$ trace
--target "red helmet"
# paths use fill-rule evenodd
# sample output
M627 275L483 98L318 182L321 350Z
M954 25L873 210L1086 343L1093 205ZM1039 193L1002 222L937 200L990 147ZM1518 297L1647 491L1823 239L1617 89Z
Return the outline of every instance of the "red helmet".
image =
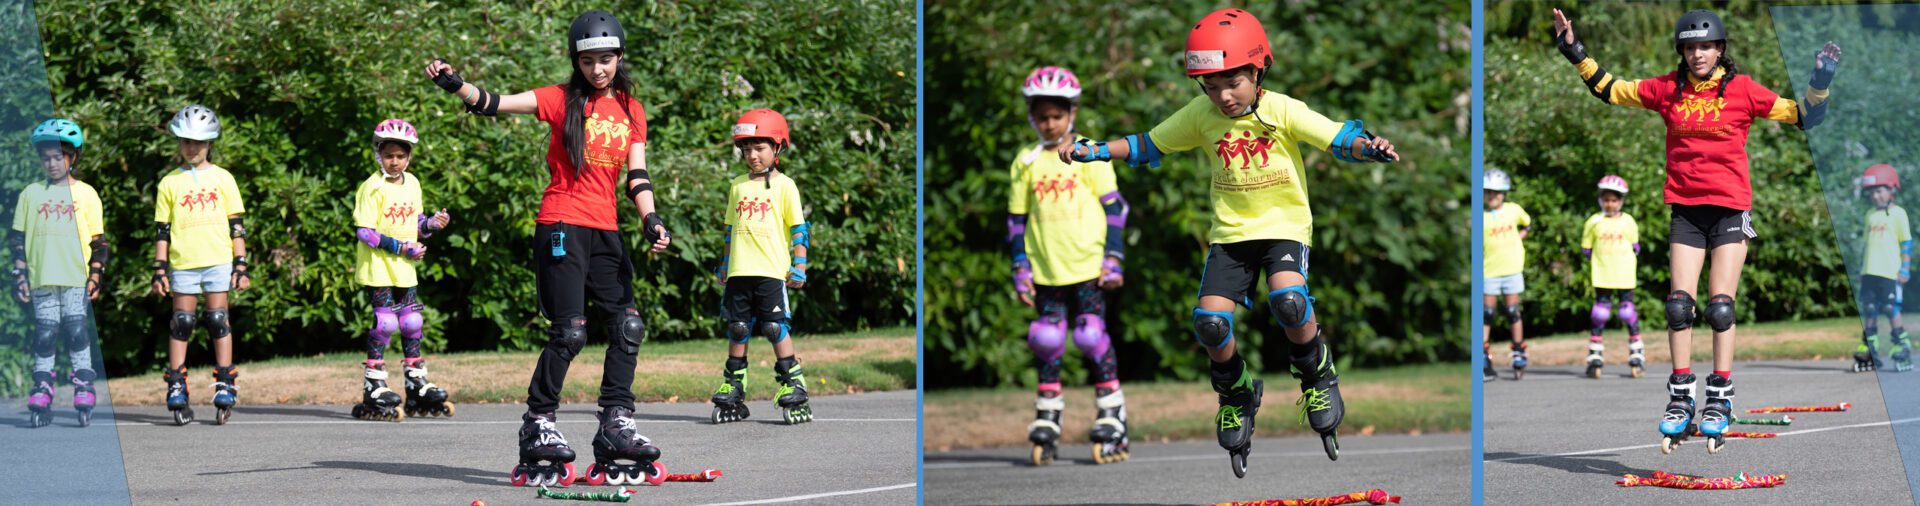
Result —
M1865 169L1863 176L1859 179L1861 187L1866 188L1874 186L1888 186L1897 191L1900 187L1899 177L1895 168L1888 164L1882 163L1873 165Z
M736 141L751 138L767 138L774 141L776 149L783 150L789 146L789 130L788 123L781 114L773 110L763 108L749 111L742 116L733 127L732 136Z
M1186 73L1190 78L1229 70L1250 64L1263 71L1271 64L1272 54L1269 41L1260 21L1249 12L1239 9L1223 9L1211 13L1198 22L1188 36L1186 44L1185 63Z

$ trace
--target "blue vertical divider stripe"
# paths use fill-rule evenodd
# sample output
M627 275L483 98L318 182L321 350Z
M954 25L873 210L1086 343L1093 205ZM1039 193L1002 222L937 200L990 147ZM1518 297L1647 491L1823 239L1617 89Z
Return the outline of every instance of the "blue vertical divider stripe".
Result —
M1484 122L1484 0L1472 0L1472 38L1471 175L1474 189L1470 197L1472 209L1470 259L1473 277L1470 284L1471 314L1468 336L1477 336L1483 323L1482 272L1482 213L1478 211L1484 206L1481 184L1481 177L1483 169ZM1469 353L1474 356L1470 373L1475 378L1472 382L1472 430L1471 474L1472 496L1475 504L1484 504L1484 435L1485 423L1484 384L1478 377L1485 364L1485 356L1481 353L1472 353L1469 345Z

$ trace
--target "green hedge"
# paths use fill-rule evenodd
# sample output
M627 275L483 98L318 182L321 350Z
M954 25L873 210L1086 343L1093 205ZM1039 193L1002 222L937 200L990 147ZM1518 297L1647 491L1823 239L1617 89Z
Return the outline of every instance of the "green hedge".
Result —
M1343 365L1381 365L1466 359L1469 197L1470 17L1465 3L1404 2L1356 8L1341 2L1304 0L1249 5L1268 30L1277 58L1265 86L1301 99L1332 119L1364 118L1371 130L1394 141L1405 161L1388 166L1343 164L1316 150L1306 158L1316 223L1312 270L1318 315ZM1039 65L1062 65L1074 71L1086 86L1077 125L1082 134L1106 139L1147 130L1196 95L1197 87L1181 72L1181 53L1190 23L1222 5L1211 2L1124 2L1072 0L1041 9L1008 2L962 0L929 3L926 15L926 287L925 368L929 388L1034 382L1025 333L1034 312L1014 300L1004 239L1008 166L1014 153L1035 141L1018 88L1028 71ZM1203 377L1205 360L1191 337L1189 316L1205 251L1210 211L1199 154L1171 155L1161 170L1119 168L1119 186L1131 204L1126 287L1109 296L1108 319L1125 379ZM1285 353L1263 308L1240 313L1239 344L1258 368L1285 367L1264 357ZM1070 382L1085 378L1077 360L1067 361Z
M1579 253L1580 226L1597 210L1595 183L1605 174L1622 174L1633 188L1624 209L1640 223L1643 249L1637 274L1644 326L1656 335L1666 322L1658 303L1669 291L1669 212L1660 192L1665 178L1664 127L1657 113L1603 104L1585 90L1575 69L1554 49L1549 34L1552 4L1509 2L1489 4L1485 77L1486 167L1507 170L1516 178L1509 200L1522 205L1535 219L1526 243L1527 317L1529 335L1588 329L1592 299L1586 261ZM1754 199L1752 218L1760 237L1752 242L1737 297L1738 320L1745 322L1839 316L1851 310L1841 257L1827 233L1829 220L1804 134L1791 125L1759 119L1752 126L1748 143ZM1603 4L1565 9L1591 56L1617 76L1638 80L1672 72L1679 61L1670 43L1675 19L1693 6L1654 4ZM1744 74L1789 99L1801 94L1805 81L1790 86L1771 18L1763 6L1753 1L1713 7L1729 26L1730 51ZM1804 76L1817 43L1788 46L1788 51L1807 57L1792 70ZM1841 107L1865 91L1836 83L1833 95ZM1844 113L1836 110L1815 135L1825 135ZM1842 66L1842 77L1865 69L1869 64Z
M428 59L447 56L468 80L505 94L563 82L569 76L563 41L569 23L585 6L470 1L382 4L337 0L219 2L44 2L37 5L58 112L82 123L90 138L78 175L101 189L115 246L109 294L97 307L108 362L122 372L152 369L163 355L165 303L148 295L153 189L174 147L163 126L175 110L189 103L207 104L221 115L225 131L213 150L213 161L234 171L247 201L257 287L238 296L235 318L241 358L358 349L367 324L366 298L352 280L351 194L376 168L368 142L371 127L385 117L407 118L422 131L413 168L426 185L426 205L449 208L456 218L451 231L430 239L422 289L431 349L534 349L544 344L532 283L529 236L546 176L547 127L528 116L476 118L421 76ZM904 324L913 314L913 33L911 1L852 2L627 2L604 6L624 21L637 95L647 108L657 200L677 241L663 255L636 254L636 296L655 340L715 337L720 287L709 274L720 253L726 180L745 171L733 158L728 129L741 112L757 107L778 108L794 123L796 150L785 155L814 225L812 283L795 294L796 327L804 332L831 332ZM622 227L630 244L639 242L636 211L622 204Z

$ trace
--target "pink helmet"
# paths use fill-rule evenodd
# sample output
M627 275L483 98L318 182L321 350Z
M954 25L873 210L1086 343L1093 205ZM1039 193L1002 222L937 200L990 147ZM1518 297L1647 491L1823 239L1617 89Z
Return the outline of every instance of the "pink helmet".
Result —
M1622 177L1615 175L1607 175L1600 179L1597 186L1599 190L1606 191L1614 191L1623 194L1628 193L1629 189L1627 181Z
M379 123L374 130L373 139L374 148L378 149L381 144L388 141L396 141L406 143L410 148L418 143L417 133L415 128L406 121L395 118L390 118Z
M1054 97L1067 99L1071 102L1076 102L1081 93L1081 86L1076 76L1071 72L1063 68L1052 66L1036 68L1027 77L1021 90L1024 96L1029 100L1040 97Z

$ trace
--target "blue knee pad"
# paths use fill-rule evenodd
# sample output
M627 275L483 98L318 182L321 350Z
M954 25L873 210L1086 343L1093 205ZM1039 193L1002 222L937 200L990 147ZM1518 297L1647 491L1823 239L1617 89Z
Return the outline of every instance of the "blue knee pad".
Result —
M1057 360L1063 355L1067 338L1067 323L1062 319L1057 319L1049 317L1043 317L1032 322L1029 328L1028 342L1031 350L1041 359L1045 361Z
M1211 349L1220 349L1231 343L1233 336L1233 316L1231 312L1210 311L1196 307L1192 313L1192 318L1196 340L1201 344Z
M1289 329L1302 327L1311 320L1313 298L1308 295L1308 287L1304 285L1285 287L1268 292L1268 298L1271 312L1281 326Z

